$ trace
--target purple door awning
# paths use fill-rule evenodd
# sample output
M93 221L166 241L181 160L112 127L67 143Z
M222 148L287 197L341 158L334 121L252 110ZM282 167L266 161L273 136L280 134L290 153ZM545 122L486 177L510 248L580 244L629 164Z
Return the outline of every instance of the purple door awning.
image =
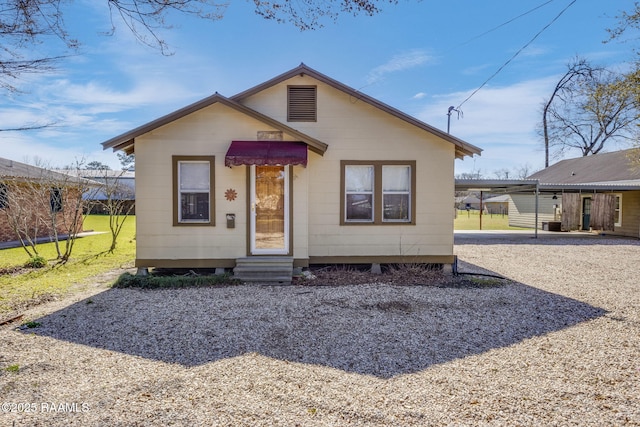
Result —
M304 142L281 141L232 141L225 157L225 166L256 165L301 165L306 167L307 163L307 146Z

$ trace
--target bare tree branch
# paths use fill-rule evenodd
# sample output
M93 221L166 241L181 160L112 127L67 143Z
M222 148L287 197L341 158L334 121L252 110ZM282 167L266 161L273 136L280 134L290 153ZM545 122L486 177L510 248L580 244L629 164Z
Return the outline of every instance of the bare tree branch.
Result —
M583 156L595 154L603 150L611 140L630 140L637 136L637 127L639 106L637 88L635 81L635 73L628 75L622 75L601 69L588 68L588 74L574 74L572 68L563 78L565 83L547 106L545 113L545 124L546 136L549 146L556 148L556 155L572 148L579 149ZM570 75L573 80L565 80Z

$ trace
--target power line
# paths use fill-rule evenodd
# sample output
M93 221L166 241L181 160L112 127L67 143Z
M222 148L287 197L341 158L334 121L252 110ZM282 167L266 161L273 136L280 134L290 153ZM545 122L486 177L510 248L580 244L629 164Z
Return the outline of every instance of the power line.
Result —
M548 28L556 21L558 20L563 13L578 0L573 0L564 8L546 25L530 40L521 48L510 58L493 74L486 80L463 101L456 109L460 109L460 107L475 95L479 91L491 80L496 76L510 63L535 40Z
M549 0L537 6L499 25L488 30L469 39L468 40L457 45L455 48L466 45L473 41L482 37L507 25L515 21L520 18L525 16L553 2L555 0Z

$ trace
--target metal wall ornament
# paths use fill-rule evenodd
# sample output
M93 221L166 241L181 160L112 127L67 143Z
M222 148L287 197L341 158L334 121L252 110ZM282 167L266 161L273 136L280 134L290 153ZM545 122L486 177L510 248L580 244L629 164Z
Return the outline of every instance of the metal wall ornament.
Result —
M237 197L237 193L235 189L227 189L225 193L225 198L229 201L234 201Z

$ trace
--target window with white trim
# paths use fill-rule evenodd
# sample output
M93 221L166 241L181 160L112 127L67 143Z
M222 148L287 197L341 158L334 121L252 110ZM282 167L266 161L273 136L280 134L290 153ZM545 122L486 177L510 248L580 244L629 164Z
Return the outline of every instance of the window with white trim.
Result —
M614 226L619 227L623 226L622 225L622 194L615 194L615 199L614 220Z

